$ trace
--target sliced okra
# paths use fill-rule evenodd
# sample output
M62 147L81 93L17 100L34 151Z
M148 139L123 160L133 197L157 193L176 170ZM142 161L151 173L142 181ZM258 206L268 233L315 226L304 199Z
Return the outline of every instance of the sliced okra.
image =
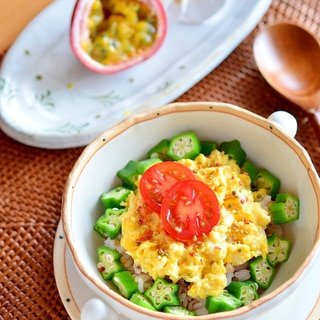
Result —
M171 159L167 156L167 153L170 141L166 139L163 139L155 146L148 151L147 154L149 158L158 158L164 161Z
M156 310L153 306L150 301L144 294L138 291L134 293L133 294L130 299L131 302L135 303L135 304L147 309L151 310L156 311Z
M108 237L112 239L114 239L120 234L121 230L121 217L122 215L126 210L127 209L109 208L107 210L106 208L104 215L100 217L97 221L94 226L94 230L100 234L103 238L107 238Z
M234 296L226 290L224 290L222 294L218 296L214 297L215 296L208 296L206 300L206 308L208 311L208 313L213 313L227 311L233 310L238 308L242 306L243 305L242 301Z
M241 172L246 172L249 176L251 181L251 185L254 184L255 181L258 175L259 169L251 162L247 160L243 163L241 170L243 171Z
M300 209L299 204L299 199L289 194L277 194L276 198L274 203L271 204L270 209L273 221L276 224L281 224L291 222L299 219L299 213Z
M118 289L121 295L128 299L130 299L133 294L138 291L138 285L129 271L125 270L125 271L118 272L113 275L112 280L115 285Z
M146 169L156 163L161 162L162 162L162 160L158 158L154 158L152 159L148 159L140 161L130 160L125 167L117 172L117 176L122 180L123 186L131 190L135 190L136 188L136 182L138 178L139 175L143 174Z
M172 137L170 141L167 153L168 157L176 161L182 159L194 159L200 153L201 149L201 144L199 140L196 135L192 132L187 132Z
M257 288L258 290L258 286L255 282L248 280L244 281L232 281L227 287L228 292L230 293L237 298L242 301L243 305L247 305L258 298L258 293Z
M156 278L152 286L146 290L145 294L148 299L149 299L156 310L163 310L164 306L169 305L180 305L180 300L178 295L179 285L173 283L169 283L166 279L162 278Z
M125 201L129 194L130 194L131 190L122 186L121 186L114 188L110 191L104 192L101 194L100 198L105 208L121 208L122 206L122 202Z
M249 263L249 267L251 275L252 280L256 282L262 289L268 289L271 284L273 280L275 273L275 268L269 263L267 259L265 259L261 256L259 256Z
M97 266L104 280L110 280L113 276L116 273L124 270L124 266L121 264L120 260L121 256L119 252L106 246L99 246L98 249L98 262Z
M273 233L268 239L268 253L267 258L269 263L274 266L279 263L283 263L287 261L289 257L290 245L290 241L286 239L281 238L275 234Z
M175 315L190 316L196 316L196 312L188 310L186 307L182 306L165 306L163 310L166 314L167 313Z
M270 172L266 169L261 169L258 174L254 183L253 186L255 190L264 189L265 189L270 196L274 200L279 191L280 187L280 180L276 177Z
M201 153L206 156L210 155L212 151L216 150L217 148L217 144L216 142L206 141L201 141L200 144L201 144L201 148L200 153Z
M134 190L136 189L136 185L135 183L137 179L138 176L137 167L138 162L134 160L130 160L126 165L125 167L121 169L117 172L117 176L119 177L123 184L123 186L132 190Z
M246 158L246 153L242 147L241 146L240 142L237 140L233 140L231 141L226 141L221 143L220 147L220 151L222 151L226 154L228 154L230 158L234 159L239 166L241 167L243 164Z
M138 162L137 165L137 173L142 175L149 167L159 162L162 162L162 160L158 158L149 158L151 159L146 159Z

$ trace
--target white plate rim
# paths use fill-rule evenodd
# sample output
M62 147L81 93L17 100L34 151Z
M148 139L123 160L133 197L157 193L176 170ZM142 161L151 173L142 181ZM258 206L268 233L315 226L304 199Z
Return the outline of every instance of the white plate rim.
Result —
M24 101L20 101L14 96L7 96L10 86L20 82L14 79L14 70L22 68L17 60L25 43L42 20L66 10L66 15L62 19L69 21L74 1L62 0L56 0L46 8L25 28L4 58L0 72L0 126L5 133L19 142L32 146L53 149L57 149L83 146L88 144L100 133L118 122L128 115L163 105L174 100L193 86L221 63L241 42L254 28L258 23L271 4L272 0L242 0L241 4L236 0L224 0L227 6L241 10L246 10L245 15L239 18L230 16L229 11L225 11L221 19L232 19L223 21L232 27L231 22L235 20L235 31L225 34L216 34L223 37L223 41L216 43L214 51L207 43L201 43L197 49L187 54L185 58L178 61L171 69L177 70L187 61L194 61L187 74L184 70L179 76L169 71L161 75L161 79L155 79L152 83L152 89L149 85L132 95L114 103L110 112L103 109L101 119L96 120L99 116L96 111L92 111L87 122L76 123L77 118L71 119L69 124L64 121L55 125L55 132L50 126L54 116L47 112L44 117L33 120L29 105ZM53 90L41 93L31 92L36 96L47 100L47 107L50 108L50 97L46 96ZM211 32L215 26L199 25L194 27L201 31L204 27ZM19 105L20 115L18 112L13 116L12 102ZM190 25L179 25L177 30L190 31ZM152 57L145 66L152 66L157 62L156 57ZM24 117L30 111L31 123L25 123ZM41 126L42 121L49 128L45 131ZM139 72L143 68L140 64L135 71ZM79 65L80 73L83 74L82 66ZM70 94L65 88L65 97ZM176 30L174 22L171 30ZM93 79L102 78L99 74ZM92 74L84 73L89 78ZM14 94L15 86L10 92ZM195 62L199 56L201 61ZM110 99L118 99L116 95ZM76 111L77 105L71 110ZM68 45L66 51L70 54ZM58 32L62 32L58 25ZM155 88L162 88L156 92ZM54 33L56 29L52 29Z

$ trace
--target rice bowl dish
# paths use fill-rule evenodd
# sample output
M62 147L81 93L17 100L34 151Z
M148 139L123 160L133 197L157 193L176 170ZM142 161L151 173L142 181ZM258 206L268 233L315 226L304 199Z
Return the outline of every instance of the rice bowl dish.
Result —
M250 158L261 168L267 168L281 179L281 191L296 195L300 198L301 212L310 211L312 219L318 219L318 181L309 159L299 145L265 120L251 114L234 106L218 103L196 103L192 104L176 104L159 109L146 115L134 117L134 125L129 119L116 128L100 136L98 140L87 148L70 176L64 198L63 221L68 244L80 273L88 285L104 300L112 304L113 308L128 316L140 319L169 319L176 317L134 306L130 301L121 297L114 286L106 285L97 267L97 257L96 248L100 245L106 245L123 251L122 262L126 268L132 271L138 278L137 285L141 288L146 285L151 285L150 274L154 277L168 275L168 270L174 267L183 255L179 249L180 257L172 255L172 264L164 264L148 267L148 261L155 259L159 251L143 250L151 255L143 261L130 238L117 237L106 242L98 235L94 235L92 228L104 209L98 201L102 191L111 189L119 185L119 180L116 176L117 170L124 167L131 159L142 160L147 151L164 137L169 138L182 132L191 130L197 133L202 140L215 139L220 143L237 137ZM221 318L233 318L258 309L272 301L277 301L276 296L282 292L289 292L292 285L303 274L303 270L310 267L313 257L318 249L319 233L317 224L310 222L302 213L299 220L284 226L279 232L293 244L288 262L280 267L271 285L251 307L245 306L235 310L217 314ZM215 286L221 290L227 286L231 278L237 277L241 280L248 278L248 269L246 263L253 257L265 254L265 230L270 221L270 217L265 208L270 200L264 196L266 202L261 203L261 219L258 224L263 232L256 232L254 236L263 238L263 241L253 241L246 259L233 253L228 256L227 251L232 252L232 246L226 250L222 241L219 245L224 258L220 273L221 285ZM214 319L214 314L204 315L203 302L205 296L198 273L194 273L194 287L190 286L191 278L184 279L177 269L169 275L171 281L180 285L180 299L188 309L198 310L198 319ZM130 197L126 205L129 213L135 211L141 199L139 193ZM202 245L207 249L199 249L198 255L205 264L208 245L217 244L217 238L208 242L202 240ZM255 143L255 139L265 139L269 144L272 140L273 153ZM195 169L194 161L199 164L208 161L208 157L195 160L180 160ZM123 229L129 235L142 230L131 227L128 213L128 225ZM94 177L95 185L90 191L82 181L89 181L89 176ZM295 235L303 232L307 223L309 232L303 241ZM228 224L233 224L222 209L221 222ZM291 161L285 166L281 165L277 159L286 159L289 154ZM228 122L229 131L223 130L222 118ZM256 138L247 134L253 129L258 131ZM113 165L109 168L97 164L105 161ZM72 212L77 212L82 218L70 218ZM194 265L191 252L187 250L184 259L188 256ZM293 172L299 172L299 184ZM241 180L244 185L248 184L244 175ZM254 198L254 194L247 193L248 199ZM149 135L141 135L143 131L153 133ZM285 148L280 139L290 146ZM170 245L166 234L165 242ZM137 142L143 137L143 144ZM81 230L81 236L74 230ZM166 133L162 128L166 125ZM216 237L221 237L217 231ZM235 262L232 258L240 260Z

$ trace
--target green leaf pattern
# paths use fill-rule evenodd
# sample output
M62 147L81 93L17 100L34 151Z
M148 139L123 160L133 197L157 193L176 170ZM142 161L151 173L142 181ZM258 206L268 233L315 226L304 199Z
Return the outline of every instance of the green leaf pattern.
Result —
M55 104L51 90L47 90L43 93L36 93L34 96L34 102L28 107L32 110L37 110L38 108L42 108L49 112L53 112L55 108L56 104ZM10 105L14 99L18 97L19 93L19 88L15 87L8 79L1 78L0 87L0 93L5 104ZM76 134L80 134L90 123L88 122L78 125L75 124L70 121L57 127L48 129L47 131L60 133L62 135ZM105 94L95 96L91 96L90 98L100 103L105 107L114 105L122 98L113 90L112 90ZM164 91L169 88L173 83L169 81L165 81L163 85L156 90L159 91Z
M89 126L89 122L80 125L76 125L70 122L68 122L58 127L47 130L48 131L54 132L58 132L62 134L63 135L67 135L75 133L80 134L83 129L88 126Z
M48 90L43 94L35 94L35 100L33 104L32 104L30 108L32 109L36 109L37 107L38 106L43 108L47 110L48 111L53 111L55 104L53 101L52 96L52 92L49 90Z
M18 90L18 89L13 86L13 84L6 79L4 78L1 79L0 88L0 94L2 95L5 104L10 105L12 100L16 97L17 97L19 91Z
M171 81L165 81L165 83L161 86L159 87L157 91L160 92L162 92L166 90L171 86L172 86L173 82Z
M101 103L105 106L111 106L113 105L120 100L120 96L115 93L113 89L112 91L111 91L104 95L96 96L94 96L91 98Z

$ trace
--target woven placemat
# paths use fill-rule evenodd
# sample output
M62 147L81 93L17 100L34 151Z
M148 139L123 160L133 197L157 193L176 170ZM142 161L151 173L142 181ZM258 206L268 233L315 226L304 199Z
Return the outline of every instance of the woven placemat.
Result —
M60 150L47 150L25 146L11 139L0 130L0 294L0 319L69 319L68 315L61 302L55 282L53 270L53 250L55 233L60 217L62 193L68 174L83 148ZM287 110L297 117L299 125L297 140L308 150L318 172L320 172L320 134L318 125L313 117L289 102L277 93L266 83L257 70L252 53L252 43L255 35L263 24L281 20L298 22L320 38L320 2L316 0L275 0L259 25L222 64L176 101L223 101L238 105L266 117L276 110Z

